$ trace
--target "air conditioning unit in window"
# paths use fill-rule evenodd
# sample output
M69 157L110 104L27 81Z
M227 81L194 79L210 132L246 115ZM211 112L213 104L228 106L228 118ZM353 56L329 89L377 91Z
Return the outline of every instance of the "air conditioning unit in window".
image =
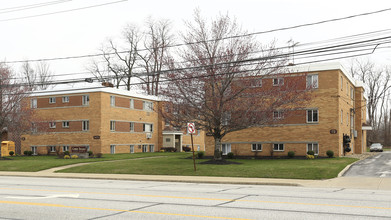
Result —
M146 137L147 139L151 139L152 137L152 133L146 133Z

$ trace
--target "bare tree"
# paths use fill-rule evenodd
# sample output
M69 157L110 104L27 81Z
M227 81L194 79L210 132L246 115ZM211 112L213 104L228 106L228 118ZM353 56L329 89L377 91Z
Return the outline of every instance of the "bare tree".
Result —
M37 86L42 90L48 89L50 87L50 83L53 79L53 73L50 68L50 66L47 62L43 61L36 63L36 70L35 70L37 81Z
M368 99L367 101L368 115L368 122L373 128L373 132L370 133L368 141L375 141L378 137L378 132L380 129L382 124L383 118L388 113L388 109L384 109L387 105L387 99L391 86L391 71L386 67L376 67L374 63L368 60L365 61L361 60L353 60L350 68L350 72L353 77L362 81L365 85L365 93Z
M171 62L172 72L166 76L171 80L162 90L162 95L167 97L168 105L171 109L168 113L162 111L163 116L171 121L172 125L178 128L183 128L187 122L196 122L197 127L206 131L208 135L213 136L215 143L214 160L221 160L221 140L226 134L249 127L258 126L270 122L274 110L283 109L287 112L303 104L306 100L305 91L305 80L298 81L293 78L288 79L276 89L253 89L253 85L259 83L262 78L280 71L287 59L276 59L281 53L271 44L266 47L262 47L250 36L226 38L230 36L236 36L245 34L235 20L231 19L228 15L221 16L211 22L210 27L196 10L193 22L186 22L187 32L182 36L186 46L183 50L179 51L178 56L182 59ZM301 91L299 85L301 81Z
M143 83L143 88L147 94L152 95L159 95L159 90L160 82L163 68L165 65L168 54L168 49L171 44L173 37L170 33L170 25L169 21L165 20L161 21L155 21L150 18L147 22L147 30L143 37L145 50L139 51L139 56L141 59L140 65L145 72L138 77Z
M37 81L37 76L34 70L28 61L27 61L22 64L22 65L20 73L24 80L27 84L30 90L34 90L35 89L35 85Z

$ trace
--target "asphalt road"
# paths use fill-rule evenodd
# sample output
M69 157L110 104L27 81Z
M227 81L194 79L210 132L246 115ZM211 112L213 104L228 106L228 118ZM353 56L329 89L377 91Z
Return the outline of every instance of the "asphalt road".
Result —
M343 175L345 176L357 176L374 177L387 178L391 178L391 151L384 151L378 155L358 162L351 166L349 170Z
M2 176L0 180L0 219L327 219L391 219L391 191L369 190L358 190L339 188L313 188L278 186L184 183L111 180L63 179L51 178L16 177Z

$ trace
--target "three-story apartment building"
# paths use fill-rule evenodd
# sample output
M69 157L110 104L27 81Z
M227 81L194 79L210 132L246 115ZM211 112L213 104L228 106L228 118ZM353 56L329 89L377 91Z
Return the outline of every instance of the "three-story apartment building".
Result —
M316 155L325 156L327 151L332 150L337 157L349 153L344 150L347 146L343 141L343 136L348 136L351 140L349 144L352 153L360 154L366 150L366 131L371 127L365 126L366 116L366 100L362 83L353 79L339 63L330 63L321 65L317 64L300 67L291 68L290 73L270 76L258 79L259 91L283 85L283 82L295 78L303 80L303 84L311 88L311 99L308 105L292 112L284 112L283 108L270 114L270 123L230 133L222 139L222 150L224 155L232 151L235 155L250 156L287 156L288 151L294 151L296 155L306 155L309 150L314 151ZM214 155L214 138L206 136L206 155Z

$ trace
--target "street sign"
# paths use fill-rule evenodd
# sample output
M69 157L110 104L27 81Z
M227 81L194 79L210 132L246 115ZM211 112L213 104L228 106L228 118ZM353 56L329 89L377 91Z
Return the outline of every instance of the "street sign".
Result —
M188 134L194 134L196 129L195 128L195 123L187 123L187 130Z

